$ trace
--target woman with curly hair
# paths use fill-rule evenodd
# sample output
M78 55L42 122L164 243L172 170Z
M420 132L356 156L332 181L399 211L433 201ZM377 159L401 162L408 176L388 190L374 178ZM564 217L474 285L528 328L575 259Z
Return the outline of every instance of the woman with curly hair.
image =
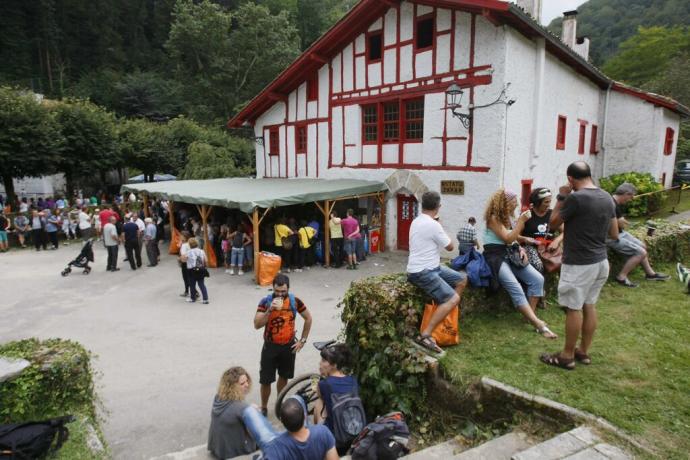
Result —
M522 212L514 226L511 220L517 207L517 194L500 188L491 197L487 205L485 213L486 228L484 240L485 248L484 256L492 271L494 280L508 292L514 305L520 312L535 328L536 332L546 338L553 339L558 337L548 327L546 323L536 316L536 307L539 300L544 294L544 277L528 263L527 256L523 248L519 247L519 260L510 260L507 256L508 247L517 241L531 215L530 211ZM527 296L523 290L521 282L527 286Z
M224 372L221 378L217 394L214 399L211 417L211 422L207 448L216 458L223 459L231 458L252 453L257 450L257 445L247 431L243 422L243 413L249 406L243 402L251 387L251 378L245 369L241 367L233 367Z

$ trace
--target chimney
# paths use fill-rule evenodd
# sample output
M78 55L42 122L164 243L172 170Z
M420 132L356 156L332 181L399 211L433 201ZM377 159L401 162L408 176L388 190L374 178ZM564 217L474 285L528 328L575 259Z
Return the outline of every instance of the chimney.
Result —
M590 39L587 37L578 37L576 43L574 50L579 55L586 60L588 60L589 55L590 43Z
M540 22L541 14L542 0L515 0L516 5L523 9L526 13L530 15L538 22Z
M575 49L577 34L577 10L569 11L563 13L562 32L561 40L569 47L572 49Z

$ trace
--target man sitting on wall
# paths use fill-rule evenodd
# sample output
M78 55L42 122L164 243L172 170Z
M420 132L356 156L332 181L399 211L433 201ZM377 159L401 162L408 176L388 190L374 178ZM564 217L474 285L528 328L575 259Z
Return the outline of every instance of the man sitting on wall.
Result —
M646 274L646 279L650 281L667 281L671 276L662 273L658 273L651 267L646 250L645 244L624 230L630 225L623 215L623 207L628 203L633 200L636 190L635 186L629 183L622 183L615 191L613 195L616 215L620 232L618 240L607 240L607 246L614 251L624 256L628 257L623 267L615 279L617 283L623 286L632 288L637 287L637 284L630 281L627 276L636 266L641 265Z

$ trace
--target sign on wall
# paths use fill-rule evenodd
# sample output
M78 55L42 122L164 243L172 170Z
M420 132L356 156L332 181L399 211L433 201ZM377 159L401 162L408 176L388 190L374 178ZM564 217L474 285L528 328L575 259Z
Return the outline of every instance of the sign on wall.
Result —
M464 195L464 181L454 180L447 180L445 181L441 181L441 194L460 195Z

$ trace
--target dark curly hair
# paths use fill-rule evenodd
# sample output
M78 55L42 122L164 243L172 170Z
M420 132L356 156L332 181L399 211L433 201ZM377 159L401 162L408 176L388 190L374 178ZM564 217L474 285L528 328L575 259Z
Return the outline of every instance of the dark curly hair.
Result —
M352 360L352 354L348 346L344 344L335 344L321 350L320 354L323 359L333 365L339 370L350 367Z

